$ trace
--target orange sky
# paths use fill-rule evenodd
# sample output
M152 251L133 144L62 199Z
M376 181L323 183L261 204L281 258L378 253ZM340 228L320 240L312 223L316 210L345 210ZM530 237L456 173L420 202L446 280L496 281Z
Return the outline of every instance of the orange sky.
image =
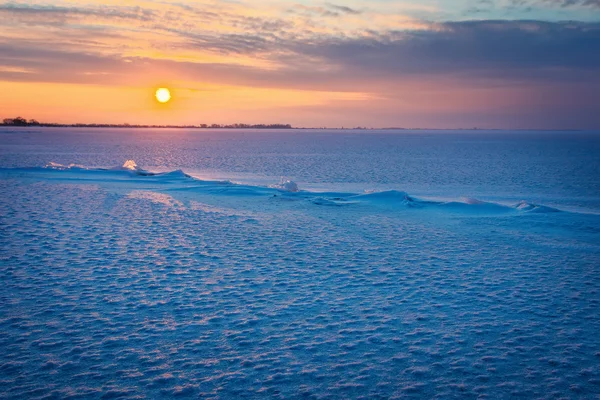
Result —
M155 124L246 123L290 123L297 126L507 127L594 127L599 123L592 106L600 86L595 76L599 62L583 52L598 41L598 23L578 21L578 37L572 38L572 27L554 21L470 21L467 15L449 15L451 1L348 1L341 4L313 1L244 1L234 2L199 0L182 2L61 0L49 3L41 1L0 2L0 93L0 117L22 116L50 122L82 122ZM156 87L170 87L174 99L166 105L157 104L153 96ZM547 36L552 31L551 43L540 47L538 34ZM573 54L573 44L582 44L581 54ZM454 2L467 10L467 1ZM562 43L568 32L571 43ZM561 59L561 51L570 53Z

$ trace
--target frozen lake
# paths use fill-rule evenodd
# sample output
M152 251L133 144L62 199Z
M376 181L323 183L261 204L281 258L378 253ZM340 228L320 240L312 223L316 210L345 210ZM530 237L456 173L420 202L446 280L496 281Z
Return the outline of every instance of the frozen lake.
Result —
M332 398L595 398L600 392L600 136L599 132L276 131L0 129L0 398Z

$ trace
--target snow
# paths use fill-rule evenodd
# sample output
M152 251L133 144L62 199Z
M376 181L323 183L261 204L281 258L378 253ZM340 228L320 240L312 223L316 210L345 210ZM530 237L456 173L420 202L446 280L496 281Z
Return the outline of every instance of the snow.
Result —
M116 169L50 163L44 168L0 168L0 398L171 398L448 398L592 398L600 392L600 229L600 215L570 211L526 201L511 205L474 199L435 200L398 190L350 192L300 190L291 180L264 186L195 179L184 171L158 172L143 169L131 160Z
M279 184L270 186L272 187L283 191L295 193L300 191L297 183L293 181L284 179L282 178Z
M122 167L116 169L133 171L137 171L141 169L139 168L134 160L126 160Z

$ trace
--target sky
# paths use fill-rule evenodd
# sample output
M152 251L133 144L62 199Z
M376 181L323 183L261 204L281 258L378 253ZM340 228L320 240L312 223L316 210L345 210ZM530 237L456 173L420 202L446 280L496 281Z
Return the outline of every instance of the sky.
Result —
M600 129L600 0L352 0L348 1L288 0L119 0L111 1L73 0L35 1L0 1L0 113L0 118L21 116L47 122L125 123L140 124L285 123L305 127L356 127L551 129ZM169 87L174 98L164 106L153 97L157 87Z

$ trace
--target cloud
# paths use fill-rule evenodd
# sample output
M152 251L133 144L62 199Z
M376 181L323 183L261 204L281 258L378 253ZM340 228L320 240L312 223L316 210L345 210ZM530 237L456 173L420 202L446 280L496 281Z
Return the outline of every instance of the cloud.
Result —
M557 5L561 7L579 6L596 8L600 8L600 0L543 0L544 3L552 5Z
M326 3L327 7L336 11L340 13L357 15L362 14L362 11L351 8L346 6L342 6L330 3Z
M297 53L312 56L317 56L335 65L390 74L457 73L463 72L486 71L488 75L503 74L508 70L572 69L583 70L598 70L600 66L600 53L594 50L600 47L600 24L582 23L553 23L537 21L493 21L480 21L452 22L432 25L431 30L388 32L372 37L343 39L327 37L317 42L293 44Z
M512 7L530 7L534 6L543 7L558 7L562 8L575 7L579 7L600 8L600 0L511 0Z
M294 5L288 12L292 14L296 14L310 18L314 17L337 18L342 17L346 15L355 16L363 14L363 11L346 6L326 2L323 6L299 4Z
M500 82L571 82L589 79L600 71L600 53L593 50L600 47L600 24L584 23L552 23L536 21L470 21L433 24L430 30L408 31L394 31L351 38L325 35L308 40L280 36L266 37L257 33L244 35L232 34L221 35L197 34L175 30L164 30L179 39L179 46L203 51L216 52L233 57L231 62L214 63L127 56L123 54L103 54L58 48L47 42L11 42L0 45L3 66L39 71L37 78L42 80L46 76L66 81L83 79L78 72L104 73L103 80L108 83L113 75L119 82L125 71L135 67L142 70L157 68L170 71L190 79L211 79L219 82L283 88L311 88L339 90L345 85L376 88L416 77L453 77L472 81L476 79ZM269 68L242 66L234 61L241 56L262 56L273 65ZM126 70L122 63L129 61Z
M122 7L114 8L105 6L103 7L89 7L85 8L77 7L70 7L50 5L20 4L14 3L0 4L0 13L17 20L17 22L21 22L30 20L38 24L46 22L51 23L59 22L64 23L71 19L86 17L94 17L112 20L118 19L129 20L149 21L153 20L156 16L152 10L138 6L132 7Z

